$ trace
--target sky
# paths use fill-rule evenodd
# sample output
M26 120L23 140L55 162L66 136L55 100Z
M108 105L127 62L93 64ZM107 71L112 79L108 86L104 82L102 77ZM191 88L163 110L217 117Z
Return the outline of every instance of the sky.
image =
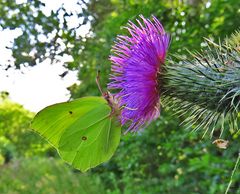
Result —
M62 74L66 70L63 66L63 62L56 64L51 64L48 59L43 62L33 67L24 68L20 70L15 70L11 69L6 71L0 69L0 91L8 91L10 94L10 99L13 101L23 105L27 109L31 111L36 112L49 105L60 102L66 101L69 99L70 95L69 91L66 88L74 83L78 83L77 76L77 72L69 72L63 79L58 75ZM14 39L20 35L21 35L21 31L17 30L8 30L0 32L0 63L5 63L9 60L12 61L11 52L10 50L6 49L6 46L11 46ZM77 0L67 0L69 1L62 0L52 1L46 0L42 0L46 5L43 11L46 14L50 13L51 10L57 10L64 2L64 7L68 10L78 12L79 8L76 4ZM80 29L79 35L83 35L87 33L90 28L90 24ZM73 18L69 21L69 25L73 26L78 24L77 17ZM25 0L18 0L17 3L25 2Z

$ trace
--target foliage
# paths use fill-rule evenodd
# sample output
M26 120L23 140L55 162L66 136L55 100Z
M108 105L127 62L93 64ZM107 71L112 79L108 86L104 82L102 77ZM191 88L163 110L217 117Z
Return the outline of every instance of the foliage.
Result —
M22 65L29 66L33 66L40 62L44 61L47 57L54 62L59 61L63 57L72 53L78 53L81 48L78 44L74 45L79 41L83 41L78 32L80 30L82 25L86 25L87 21L86 8L84 1L79 1L75 8L82 11L76 15L73 13L67 10L62 6L53 12L53 10L48 13L45 8L45 4L38 0L30 1L23 3L18 3L14 0L0 0L0 29L5 30L5 29L16 30L17 28L22 34L16 38L12 47L10 47L13 56L15 60L14 63L4 64L0 65L7 70L12 67L20 69ZM81 22L75 27L70 27L68 21L75 17L78 17ZM68 66L69 70L73 68L72 66Z
M1 176L0 177L0 193L9 194L15 193L24 194L43 194L47 193L56 194L94 194L96 193L103 194L103 187L100 183L100 179L96 176L89 176L77 173L72 170L67 166L62 163L62 161L51 158L40 158L36 157L34 158L20 158L7 165L1 166L0 171Z
M12 102L5 96L4 98L0 99L0 154L5 158L5 162L9 162L12 158L20 156L29 156L37 154L45 154L48 149L50 155L51 151L52 153L50 146L40 139L37 134L35 134L30 130L29 126L30 122L33 117L33 113L29 112L20 105Z

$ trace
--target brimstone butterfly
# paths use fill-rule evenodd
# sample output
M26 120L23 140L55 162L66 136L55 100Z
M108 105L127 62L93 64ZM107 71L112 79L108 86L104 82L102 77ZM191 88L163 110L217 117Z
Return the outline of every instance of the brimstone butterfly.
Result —
M51 143L58 151L63 160L70 164L74 167L84 172L90 168L94 167L110 159L115 151L119 143L121 134L121 126L113 109L107 98L99 97L85 97L68 102L60 103L49 106L40 111L33 120L31 126L34 130Z

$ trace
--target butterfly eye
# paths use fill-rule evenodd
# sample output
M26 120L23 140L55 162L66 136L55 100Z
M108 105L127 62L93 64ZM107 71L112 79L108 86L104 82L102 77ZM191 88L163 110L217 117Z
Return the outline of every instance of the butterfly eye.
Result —
M217 139L215 140L211 143L217 145L215 146L221 149L226 149L228 147L229 141L222 139Z

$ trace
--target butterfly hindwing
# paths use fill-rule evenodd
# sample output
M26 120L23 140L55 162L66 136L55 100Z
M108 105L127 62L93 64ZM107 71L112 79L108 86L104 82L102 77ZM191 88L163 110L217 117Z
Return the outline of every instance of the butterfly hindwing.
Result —
M68 141L66 144L67 138L60 142L59 154L62 158L67 161L76 168L82 170L80 171L85 171L90 168L94 167L103 162L111 158L119 143L120 139L121 129L118 123L115 118L107 118L109 119L104 119L100 122L95 124L88 129L84 132L80 132L75 135L77 140L73 142L77 143L73 146L74 143ZM93 131L99 132L93 135L92 136Z

